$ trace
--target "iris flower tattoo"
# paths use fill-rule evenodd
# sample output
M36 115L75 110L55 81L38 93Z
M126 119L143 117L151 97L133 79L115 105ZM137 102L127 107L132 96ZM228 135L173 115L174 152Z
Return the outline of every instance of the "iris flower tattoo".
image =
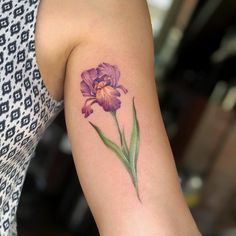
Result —
M125 136L124 129L121 131L119 123L116 114L117 110L121 107L121 101L118 99L121 95L120 90L125 94L129 91L122 85L118 83L120 76L120 72L117 66L106 63L100 63L97 68L94 68L83 71L81 75L82 80L80 84L83 96L87 98L83 107L82 108L82 113L84 116L86 118L93 113L92 105L97 104L102 107L105 112L110 112L115 122L116 127L119 135L120 141L120 145L118 145L105 136L101 129L91 122L89 122L96 131L99 136L105 145L115 153L117 157L121 160L131 177L133 185L134 185L138 199L141 201L139 195L137 173L137 163L139 151L139 127L136 110L134 102L134 96L132 106L133 114L133 123L129 146L127 143Z

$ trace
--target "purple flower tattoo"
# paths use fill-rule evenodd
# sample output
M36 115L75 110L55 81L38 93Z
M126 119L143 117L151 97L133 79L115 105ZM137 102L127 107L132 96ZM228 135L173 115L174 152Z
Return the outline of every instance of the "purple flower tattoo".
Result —
M105 112L110 112L115 122L116 127L119 135L120 141L120 146L118 145L104 135L100 128L95 125L91 122L89 122L96 131L99 136L105 145L115 153L118 158L122 161L131 177L133 184L135 188L138 199L141 201L139 196L137 174L137 164L139 149L139 126L133 97L133 124L129 146L127 143L124 131L124 129L121 131L119 123L116 115L116 111L121 107L121 102L119 99L120 95L121 95L119 90L122 90L125 95L128 91L124 86L118 83L120 76L120 72L117 66L106 63L102 63L98 65L98 67L83 71L81 75L82 80L80 84L81 86L81 91L84 97L88 97L85 102L82 108L82 113L86 119L93 112L92 105L96 103L102 107Z
M89 97L85 102L82 111L86 119L93 111L91 107L94 103L98 103L105 111L113 112L120 108L122 102L117 98L120 97L120 93L117 89L121 89L125 94L129 91L125 87L119 84L118 83L120 76L120 72L117 67L117 66L106 63L101 63L97 68L93 68L85 71L81 74L82 79L81 84L81 91L84 97Z

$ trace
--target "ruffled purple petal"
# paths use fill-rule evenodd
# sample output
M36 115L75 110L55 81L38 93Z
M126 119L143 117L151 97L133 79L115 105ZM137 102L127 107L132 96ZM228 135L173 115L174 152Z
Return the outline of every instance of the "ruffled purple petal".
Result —
M93 114L92 104L96 103L97 101L94 99L89 98L89 99L86 100L84 106L83 105L81 112L82 110L82 115L83 113L85 118L87 118L92 112ZM90 101L93 101L89 104L86 104Z
M98 77L103 79L108 84L113 87L116 87L117 84L120 76L120 71L119 71L117 66L108 64L109 63L102 63L101 65L100 63L97 69Z
M125 94L129 92L128 91L123 85L119 85L116 87L122 89L122 90Z
M120 95L119 91L110 86L106 86L101 89L97 91L96 98L97 101L100 106L102 106L105 111L115 111L120 108L121 104L121 102L118 98Z
M80 85L82 94L84 95L82 96L91 96L91 92L89 86L83 81L81 81Z
M83 72L82 72L81 76L84 82L87 86L86 88L83 83L82 85L86 95L88 92L90 95L91 96L95 96L96 92L93 85L94 85L94 81L97 77L97 70L94 68L87 70ZM81 90L82 92L82 88L81 86Z
M89 106L84 106L82 109L82 115L83 113L85 118L87 118L92 112L93 114L93 109Z

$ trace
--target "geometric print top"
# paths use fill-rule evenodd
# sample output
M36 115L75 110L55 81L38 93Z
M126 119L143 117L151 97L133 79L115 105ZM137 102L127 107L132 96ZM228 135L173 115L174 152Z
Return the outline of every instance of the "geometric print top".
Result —
M51 96L42 79L40 73L36 60L35 45L35 27L39 0L0 0L0 236L13 236L17 235L17 231L16 212L27 170L37 144L45 130L53 121L64 106L64 100L57 101Z

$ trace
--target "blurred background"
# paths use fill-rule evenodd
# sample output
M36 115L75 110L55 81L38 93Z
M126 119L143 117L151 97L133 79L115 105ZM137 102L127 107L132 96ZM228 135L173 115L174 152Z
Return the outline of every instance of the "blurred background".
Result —
M235 117L236 99L236 0L148 0L151 17L155 47L155 74L162 113L175 158L181 183L186 200L201 231L204 236L236 236L236 121ZM82 193L76 173L67 137L63 114L60 114L54 123L50 126L39 144L28 171L18 209L18 226L19 236L75 236L99 236L98 232L92 216Z

